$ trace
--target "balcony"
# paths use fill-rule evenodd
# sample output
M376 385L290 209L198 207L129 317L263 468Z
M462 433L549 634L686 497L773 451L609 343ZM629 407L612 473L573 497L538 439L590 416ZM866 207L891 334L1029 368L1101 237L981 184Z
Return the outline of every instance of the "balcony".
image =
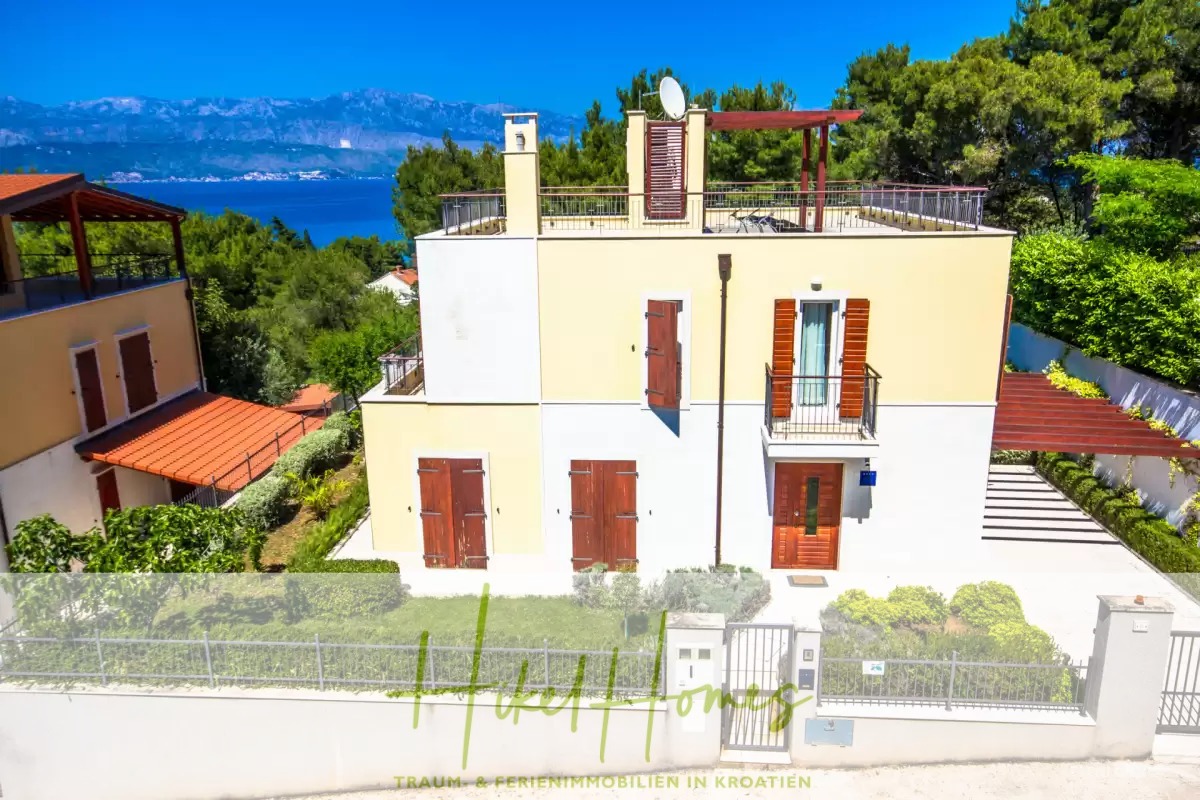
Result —
M73 255L43 254L22 254L20 258L26 277L13 280L0 279L0 319L12 317L84 302L100 297L171 281L180 277L173 255L92 253L90 257L91 267L91 284L88 288L81 279Z
M713 183L704 191L665 196L630 193L619 187L543 187L538 195L541 234L578 233L638 232L651 235L694 234L774 235L823 233L886 234L909 231L974 231L980 229L985 188L974 187L926 186L888 183L829 183L823 192L799 183L774 182L770 183ZM504 195L500 190L442 195L443 225L446 235L491 235L506 232Z
M847 445L847 454L857 453L876 444L876 424L880 375L868 364L859 375L799 375L776 373L768 364L765 369L763 438L771 454L801 456L815 444Z
M423 359L419 336L413 336L379 358L383 377L384 392L389 395L415 395L424 391L423 372Z

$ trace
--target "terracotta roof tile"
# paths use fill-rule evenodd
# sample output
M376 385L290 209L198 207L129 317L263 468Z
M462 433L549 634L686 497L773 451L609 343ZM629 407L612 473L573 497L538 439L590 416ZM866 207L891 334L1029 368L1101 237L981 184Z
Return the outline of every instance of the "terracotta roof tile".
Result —
M6 174L0 175L0 200L7 200L63 181L81 179L82 175L78 173L54 174L33 174Z
M292 413L301 413L309 411L314 411L333 401L339 393L327 385L318 383L302 387L293 397L291 401L278 407L282 410Z

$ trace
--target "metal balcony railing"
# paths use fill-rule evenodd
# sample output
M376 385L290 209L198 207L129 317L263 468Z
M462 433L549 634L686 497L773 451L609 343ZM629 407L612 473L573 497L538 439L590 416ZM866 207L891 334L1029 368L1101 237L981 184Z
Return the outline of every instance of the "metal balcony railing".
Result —
M89 292L81 282L74 254L21 254L22 278L14 280L0 279L0 317L44 310L87 301L94 298L165 282L180 276L173 256L156 254L127 254L91 253L92 284Z
M857 375L800 375L775 373L768 364L765 371L764 425L773 437L783 438L827 436L841 438L875 439L879 375L869 364Z
M386 393L396 395L415 395L423 389L423 359L419 334L415 335L379 358Z
M447 234L462 235L487 235L505 232L506 226L505 196L503 190L485 190L483 191L458 193L441 195L443 229Z

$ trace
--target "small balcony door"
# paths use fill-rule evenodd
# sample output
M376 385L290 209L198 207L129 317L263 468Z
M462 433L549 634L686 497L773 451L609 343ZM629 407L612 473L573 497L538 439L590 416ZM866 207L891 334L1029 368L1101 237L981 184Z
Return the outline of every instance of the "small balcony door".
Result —
M798 377L794 399L795 405L811 408L832 408L837 406L840 386L839 380L830 380L829 375L839 375L840 350L837 326L837 303L832 301L804 301L799 304L798 319L799 334L796 338L795 373Z

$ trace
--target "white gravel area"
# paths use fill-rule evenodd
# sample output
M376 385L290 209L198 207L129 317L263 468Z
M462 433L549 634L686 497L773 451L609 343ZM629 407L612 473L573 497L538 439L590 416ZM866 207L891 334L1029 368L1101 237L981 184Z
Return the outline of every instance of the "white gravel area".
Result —
M641 781L641 785L602 788L475 786L456 788L398 789L355 793L311 796L307 800L394 800L399 797L477 800L500 798L507 800L588 800L618 797L658 800L709 798L751 800L805 796L847 800L875 798L1006 798L1065 798L1086 797L1090 800L1194 800L1200 796L1200 765L1194 761L1099 761L1063 763L1005 763L893 767L856 770L803 770L795 767L698 770L625 777L626 782ZM797 781L808 779L807 787Z

